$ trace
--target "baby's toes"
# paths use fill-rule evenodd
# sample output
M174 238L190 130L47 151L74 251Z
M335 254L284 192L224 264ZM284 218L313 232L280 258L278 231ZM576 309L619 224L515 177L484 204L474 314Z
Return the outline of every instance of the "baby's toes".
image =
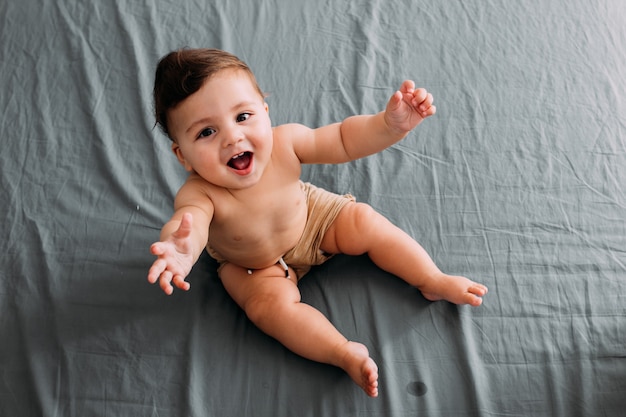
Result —
M474 307L477 307L481 305L483 301L481 297L475 295L470 293L469 293L467 294L466 295L466 304L470 305Z
M489 289L485 286L481 284L475 284L468 288L468 292L469 292L478 296L481 297L487 294Z
M488 290L485 286L478 284L468 287L468 290L466 294L467 304L474 306L480 306L482 303L482 297L487 294Z

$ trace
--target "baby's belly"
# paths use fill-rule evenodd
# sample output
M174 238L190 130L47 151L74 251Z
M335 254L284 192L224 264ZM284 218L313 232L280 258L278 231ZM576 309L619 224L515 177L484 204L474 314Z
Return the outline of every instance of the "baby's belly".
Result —
M211 255L211 249L223 258L217 261L226 261L248 269L260 269L274 265L287 252L297 245L303 233L306 221L306 211L301 215L294 215L287 224L273 226L268 224L262 225L250 225L241 229L237 228L237 233L218 234L211 232L209 239L209 252Z

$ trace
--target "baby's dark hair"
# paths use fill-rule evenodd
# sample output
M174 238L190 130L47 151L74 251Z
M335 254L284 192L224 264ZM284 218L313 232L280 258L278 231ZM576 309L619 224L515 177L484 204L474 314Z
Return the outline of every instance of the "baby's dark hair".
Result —
M162 58L157 65L153 94L156 123L168 137L173 140L168 129L167 113L188 97L198 91L209 78L220 71L228 69L242 70L247 73L260 95L265 96L256 81L254 75L248 66L236 56L224 51L216 49L190 49L186 48L171 52Z

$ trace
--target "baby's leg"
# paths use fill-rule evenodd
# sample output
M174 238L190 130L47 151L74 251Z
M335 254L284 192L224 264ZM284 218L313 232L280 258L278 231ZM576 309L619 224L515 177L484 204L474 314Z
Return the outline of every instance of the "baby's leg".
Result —
M300 302L300 293L294 281L285 277L284 270L278 265L248 274L247 270L231 264L225 264L221 271L221 279L227 291L255 324L263 331L276 339L293 352L311 360L334 365L343 368L357 384L369 395L373 397L378 396L378 372L376 364L369 356L367 348L361 344L349 341L338 331L322 313L309 305ZM295 272L291 271L291 276L296 277Z
M412 238L366 204L358 203L350 203L344 207L325 236L322 245L323 250L330 253L342 253L354 255L368 253L373 262L383 269L401 278L418 288L426 298L433 301L442 299L457 304L468 304L478 307L482 302L482 298L487 292L487 287L461 276L453 276L442 273L422 247Z

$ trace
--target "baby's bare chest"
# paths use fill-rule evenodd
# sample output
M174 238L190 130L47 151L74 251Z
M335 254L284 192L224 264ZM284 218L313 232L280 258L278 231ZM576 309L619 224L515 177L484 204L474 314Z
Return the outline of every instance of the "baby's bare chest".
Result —
M215 230L219 229L224 237L230 236L235 240L243 240L246 236L251 237L257 235L262 236L278 234L297 228L306 221L306 203L304 198L290 198L283 196L273 196L253 201L248 206L235 205L223 216L214 219Z
M216 210L209 232L209 243L212 248L227 258L251 257L261 264L265 258L279 257L297 244L303 232L307 217L307 207L305 195L298 186L290 189L284 189L280 192L268 192L245 201L238 201L229 205L223 210Z

